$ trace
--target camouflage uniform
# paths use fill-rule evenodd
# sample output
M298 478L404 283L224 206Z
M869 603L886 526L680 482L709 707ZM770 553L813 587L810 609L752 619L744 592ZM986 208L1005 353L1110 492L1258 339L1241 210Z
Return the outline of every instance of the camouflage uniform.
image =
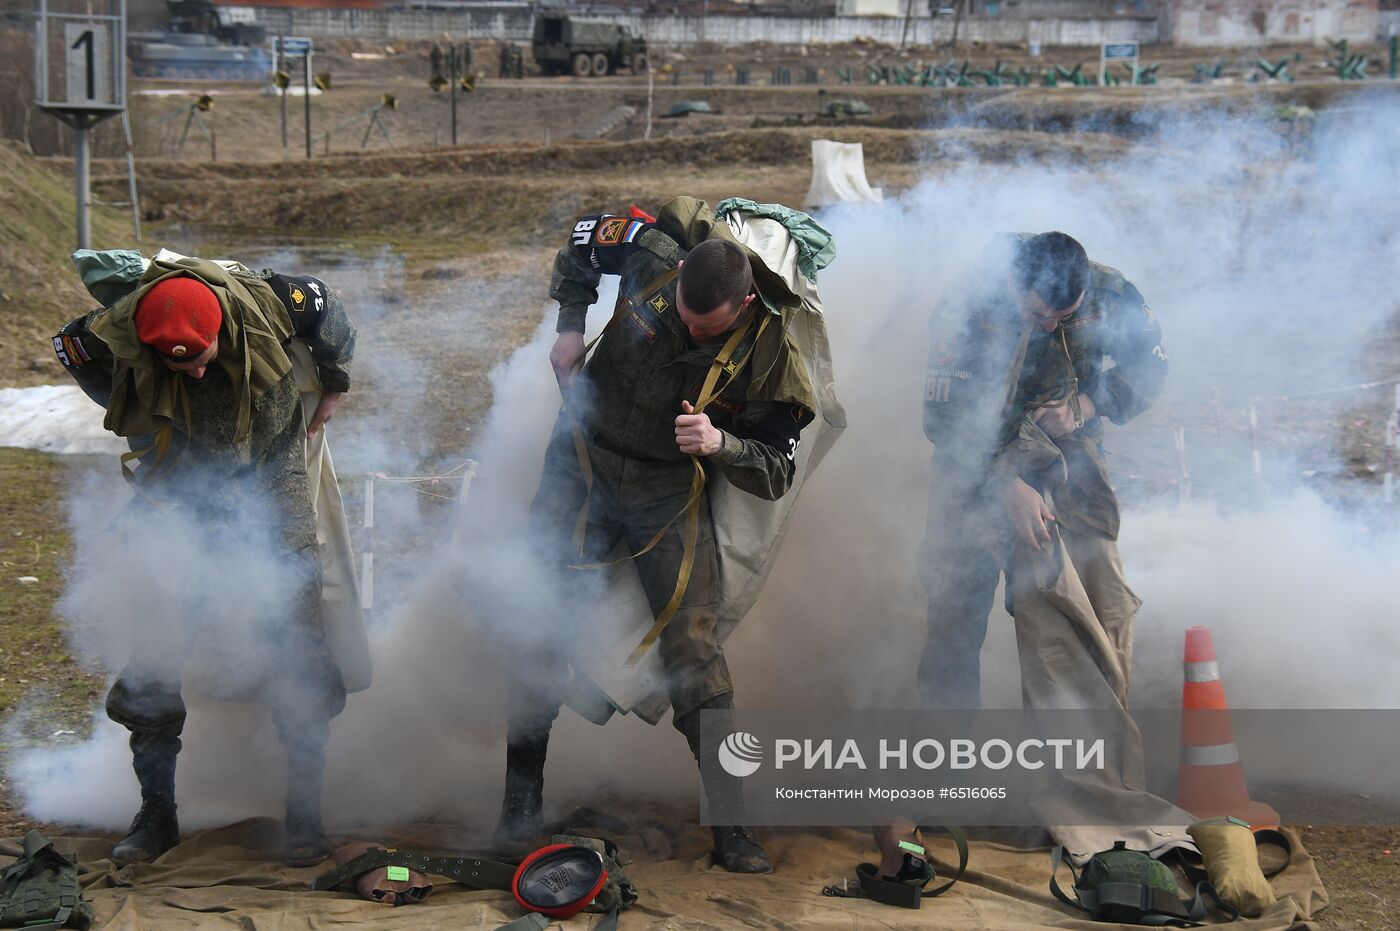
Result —
M1007 269L992 248L986 264L954 288L934 316L924 409L924 432L936 446L922 578L929 597L928 638L918 672L921 700L928 707L977 707L980 703L979 655L999 576L1010 560L1013 540L1000 495L1017 476L1051 498L1057 528L1074 557L1073 564L1088 580L1100 620L1114 644L1115 664L1123 670L1124 701L1136 598L1124 582L1116 546L1120 514L1102 454L1103 419L1122 424L1146 410L1160 394L1168 371L1159 326L1137 289L1115 270L1093 262L1082 307L1051 334L1025 323L1006 284ZM1049 403L1077 404L1076 394L1093 400L1097 415L1072 434L1053 441L1030 420L1037 409ZM1008 601L1020 628L1025 594L1010 584ZM1024 687L1032 691L1043 677L1033 668L1023 668ZM1023 650L1023 667L1036 661Z
M188 425L182 415L171 420L174 435L169 472L144 465L137 473L138 494L129 507L159 516L163 507L174 506L209 529L205 538L211 555L227 544L217 536L236 514L243 523L251 510L265 519L270 536L285 549L287 563L294 568L298 584L285 616L267 625L276 640L268 651L275 667L268 670L265 695L284 743L324 744L330 720L343 709L346 690L322 635L319 620L321 579L315 524L305 464L306 433L300 392L290 371L268 386L252 404L249 428L240 435L236 394L228 368L219 363L236 357L222 330L220 356L199 380L170 372L167 377L180 379L190 410ZM148 638L150 650L134 643L131 659L110 690L106 706L109 717L131 730L133 750L150 743L177 750L186 714L180 691L180 664L192 644L171 645L165 638L171 634L187 636L191 625L154 623L137 634ZM307 342L315 360L323 392L346 392L356 333L337 295L316 278L269 274L265 279L241 279L266 309L282 308L289 332ZM114 352L94 331L116 304L71 321L53 340L61 362L89 397L106 408L114 395ZM149 435L128 438L133 451L152 445Z
M601 561L620 543L628 553L637 553L664 525L671 524L658 545L633 561L654 614L659 613L673 595L684 549L685 520L672 520L685 508L694 467L675 441L675 421L684 399L694 402L725 337L701 345L694 342L676 312L676 280L654 293L640 292L685 256L680 244L648 223L621 217L586 217L577 223L571 244L557 253L550 294L560 304L558 332L582 332L587 308L596 301L600 275L620 275L619 301L631 304L609 330L574 383L548 446L542 480L531 509L532 539L551 565ZM781 498L791 483L801 430L813 413L790 403L750 398L752 373L746 365L705 411L724 435L723 449L703 461L712 481L717 474L739 489L769 500ZM716 697L732 694L730 677L715 631L718 602L718 568L707 493L702 498L694 567L680 607L658 641L677 721ZM535 654L529 682L515 690L513 729L529 731L547 725L559 708L558 670L566 658L555 654L543 665ZM585 437L594 481L591 494L586 490L570 427L575 416ZM589 512L584 551L581 556L574 541L575 521L586 499ZM585 572L562 576L582 593L590 583ZM740 345L733 358L746 358L754 339L752 332Z
M674 595L685 551L686 520L678 519L691 493L695 465L677 446L675 422L684 399L694 404L723 344L734 332L697 344L678 316L675 275L663 285L657 280L686 256L681 244L653 224L628 217L591 216L579 220L555 262L550 295L559 302L558 332L582 332L602 274L619 275L619 300L613 319L583 371L572 382L546 454L543 477L531 509L532 542L574 598L592 598L595 578L562 567L636 553L665 528L653 549L632 560L653 613L658 616ZM684 734L696 758L709 803L718 858L726 869L752 873L772 867L743 821L740 782L719 767L715 747L702 742L699 710L721 718L732 714L732 685L718 636L719 573L708 491L702 492L692 572L679 607L658 640L675 727ZM740 490L772 501L784 495L793 481L802 428L813 420L813 412L790 398L793 384L806 381L800 358L777 339L761 346L755 325L731 356L741 366L704 411L724 434L721 450L701 460L709 481L723 479ZM512 663L506 786L497 838L502 845L520 844L538 830L549 729L560 707L568 653L557 625L570 623L562 616ZM575 426L583 438L594 483L587 488L573 436ZM576 521L586 501L588 516L581 555L574 539ZM756 359L771 360L754 380ZM750 313L770 312L756 299Z

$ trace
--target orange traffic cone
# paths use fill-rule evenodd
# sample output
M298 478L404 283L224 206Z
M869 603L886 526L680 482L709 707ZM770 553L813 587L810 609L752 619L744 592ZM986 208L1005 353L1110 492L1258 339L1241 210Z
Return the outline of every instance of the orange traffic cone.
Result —
M1201 818L1231 816L1246 822L1255 830L1279 827L1279 815L1268 805L1249 798L1210 632L1206 627L1198 626L1186 630L1178 805Z

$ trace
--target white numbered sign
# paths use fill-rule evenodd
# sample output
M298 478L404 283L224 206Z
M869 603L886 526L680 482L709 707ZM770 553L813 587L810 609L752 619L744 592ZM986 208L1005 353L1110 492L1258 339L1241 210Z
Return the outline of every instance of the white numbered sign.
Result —
M113 102L111 92L112 54L110 25L103 22L79 23L64 23L66 105L75 107L87 104L109 105Z

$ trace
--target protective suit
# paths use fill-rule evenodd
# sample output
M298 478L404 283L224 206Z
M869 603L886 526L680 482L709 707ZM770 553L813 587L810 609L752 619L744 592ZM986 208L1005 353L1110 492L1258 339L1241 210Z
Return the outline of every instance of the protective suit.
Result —
M934 315L923 424L936 452L922 578L929 596L928 637L919 670L920 697L926 707L979 707L980 699L979 653L1000 574L1006 573L1008 609L1015 620L1024 704L1029 709L1118 709L1125 750L1082 794L1099 814L1122 811L1124 828L1051 827L1058 840L1079 860L1125 837L1135 849L1152 850L1184 841L1190 815L1146 793L1140 737L1126 712L1134 617L1140 601L1126 583L1116 544L1120 517L1102 451L1103 418L1122 424L1146 410L1161 393L1168 368L1158 323L1135 287L1114 269L1091 262L1083 303L1049 334L1022 317L1008 279L1009 261L1026 236L1001 236L989 246L981 266L951 290ZM1039 491L1053 515L1050 543L1037 551L1013 537L1001 494L1018 478ZM1095 413L1070 434L1052 439L1036 422L1040 409L1065 405L1078 419L1084 398L1092 399Z

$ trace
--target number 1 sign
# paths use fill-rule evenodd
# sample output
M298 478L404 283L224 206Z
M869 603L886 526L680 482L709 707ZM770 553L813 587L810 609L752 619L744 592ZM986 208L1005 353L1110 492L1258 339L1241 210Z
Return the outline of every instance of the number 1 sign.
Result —
M111 0L75 3L70 0L40 0L35 43L35 93L37 106L57 116L93 120L118 114L124 106L124 27L125 13L123 0Z

